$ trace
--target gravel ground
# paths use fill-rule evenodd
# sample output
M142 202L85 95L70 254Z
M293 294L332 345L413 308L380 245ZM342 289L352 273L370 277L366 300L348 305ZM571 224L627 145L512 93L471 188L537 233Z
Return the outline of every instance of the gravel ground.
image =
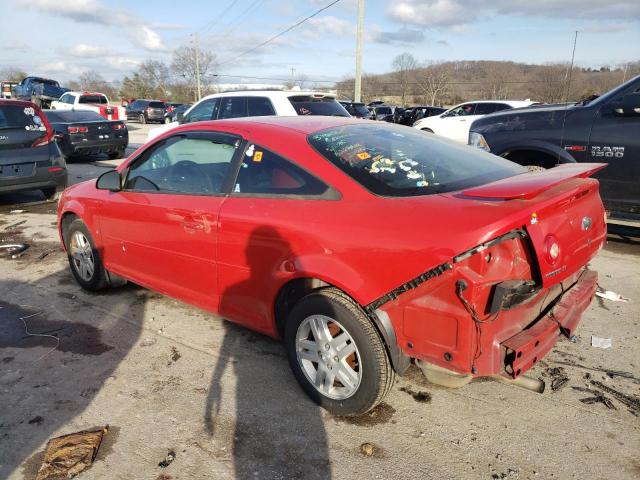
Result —
M364 417L349 420L331 416L311 403L296 384L279 343L229 323L215 316L132 284L96 295L85 293L74 282L58 243L53 205L40 202L38 196L20 195L0 197L0 242L23 239L33 246L14 261L0 253L0 412L0 478L33 479L48 438L97 426L110 426L93 466L77 478L158 479L413 478L453 479L530 478L588 479L599 478L633 479L640 477L640 411L632 411L609 392L610 408L602 402L587 404L579 400L596 396L593 380L637 399L640 394L640 244L613 238L590 266L600 273L600 285L632 299L628 303L594 300L578 330L577 343L564 340L530 373L562 387L540 394L490 381L478 381L456 391L429 385L415 368L398 381L383 405ZM110 166L98 158L69 165L72 181L96 176ZM612 339L612 347L605 350L591 347L591 334ZM132 143L142 143L147 127L133 124ZM158 465L171 449L177 455L166 469ZM623 371L625 376L608 375L604 370ZM15 208L25 209L26 213L10 214Z

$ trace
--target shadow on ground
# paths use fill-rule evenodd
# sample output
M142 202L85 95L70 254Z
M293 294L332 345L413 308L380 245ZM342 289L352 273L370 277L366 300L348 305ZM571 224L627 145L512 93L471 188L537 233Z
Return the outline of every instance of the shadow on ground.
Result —
M34 478L39 465L39 455L34 453L61 428L66 433L94 426L83 424L78 418L98 393L139 338L145 304L136 293L139 287L130 286L93 296L79 292L79 287L71 283L69 271L61 271L37 281L27 283L9 280L0 280L0 390L4 399L0 413L0 478L6 478L21 467L25 478ZM68 285L69 292L52 295L54 285ZM104 424L109 423L109 411L104 411Z

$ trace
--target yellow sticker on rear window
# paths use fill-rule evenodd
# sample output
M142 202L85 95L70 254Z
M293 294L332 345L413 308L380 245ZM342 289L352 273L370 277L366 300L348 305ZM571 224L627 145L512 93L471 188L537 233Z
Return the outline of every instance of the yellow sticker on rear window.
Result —
M253 160L255 162L261 162L263 154L263 152L261 151L257 151L254 153Z
M365 152L361 152L356 155L360 160L365 160L371 158L371 156L369 153Z

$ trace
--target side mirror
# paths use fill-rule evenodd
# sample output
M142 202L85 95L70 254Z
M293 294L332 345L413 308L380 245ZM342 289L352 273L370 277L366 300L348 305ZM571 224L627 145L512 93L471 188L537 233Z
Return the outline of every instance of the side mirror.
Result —
M116 192L122 190L121 183L121 178L120 173L114 170L107 171L98 178L96 184L96 188L102 190L108 190L112 192Z
M187 123L183 120L185 119L184 113L180 112L176 114L176 116L178 123L182 124L183 123Z
M613 110L616 115L625 116L640 116L640 92L625 95L620 102L616 102L614 106Z

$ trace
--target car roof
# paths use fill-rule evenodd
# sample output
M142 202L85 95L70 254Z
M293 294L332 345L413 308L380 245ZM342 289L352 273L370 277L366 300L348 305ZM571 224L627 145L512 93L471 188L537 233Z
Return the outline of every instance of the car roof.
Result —
M350 124L362 125L363 123L367 125L372 123L371 122L351 117L317 116L313 115L306 116L272 116L246 117L196 122L179 127L171 131L176 132L183 130L190 130L194 127L198 128L209 127L213 130L224 129L228 127L232 128L247 129L253 126L273 126L296 131L303 134L307 135L320 130Z
M106 94L100 92L80 91L68 91L63 94L65 94L84 95L101 95L106 97Z
M286 98L296 96L318 96L327 97L335 99L335 94L317 91L297 91L291 90L287 91L279 90L237 90L239 91L234 91L212 94L202 98L203 99L240 96L284 97Z
M457 106L466 104L471 103L485 104L486 103L500 103L507 104L511 106L527 106L535 102L528 100L472 100L464 102L457 105Z

